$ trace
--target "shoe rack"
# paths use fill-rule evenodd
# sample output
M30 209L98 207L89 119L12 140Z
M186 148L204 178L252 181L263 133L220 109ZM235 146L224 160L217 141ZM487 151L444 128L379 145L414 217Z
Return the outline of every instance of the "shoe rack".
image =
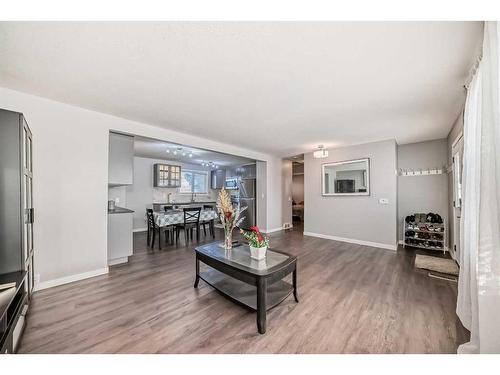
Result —
M407 223L403 218L403 248L407 246L432 250L447 252L448 250L447 244L448 238L446 223L445 219L443 219L443 223L419 222L413 222Z

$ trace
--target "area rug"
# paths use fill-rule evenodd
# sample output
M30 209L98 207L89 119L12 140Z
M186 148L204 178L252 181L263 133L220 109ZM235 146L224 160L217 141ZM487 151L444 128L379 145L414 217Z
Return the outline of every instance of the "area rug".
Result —
M417 254L415 260L415 267L429 270L445 274L454 275L459 276L459 269L455 261L451 259L447 259L431 256Z

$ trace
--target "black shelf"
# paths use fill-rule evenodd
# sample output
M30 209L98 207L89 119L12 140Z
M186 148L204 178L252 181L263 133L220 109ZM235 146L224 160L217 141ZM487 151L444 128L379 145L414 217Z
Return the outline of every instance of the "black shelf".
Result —
M16 284L15 288L15 292L12 297L7 303L0 307L0 322L4 317L5 313L17 294L20 288L23 284L25 278L27 274L25 271L18 271L4 274L0 274L0 284L15 282ZM0 291L1 292L5 291L9 289L4 289Z

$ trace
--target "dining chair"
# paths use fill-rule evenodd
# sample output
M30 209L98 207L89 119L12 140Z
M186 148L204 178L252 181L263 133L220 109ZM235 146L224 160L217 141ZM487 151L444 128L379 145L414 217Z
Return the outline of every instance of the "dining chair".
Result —
M193 230L196 229L196 237L198 242L200 238L199 234L200 230L200 219L201 207L189 207L187 208L183 208L184 219L183 223L177 224L175 225L176 239L177 244L180 234L180 230L184 230L185 243L187 245L189 238L193 241Z
M146 209L147 217L147 245L154 249L155 240L156 238L156 233L158 233L158 247L161 251L161 231L165 232L165 240L167 244L169 240L169 234L170 236L170 243L173 244L174 233L173 232L173 226L160 227L155 223L154 218L153 209Z
M174 244L175 232L175 225L168 225L164 227L167 244L170 239L170 244L172 245ZM173 211L173 205L165 205L163 208L166 215L167 213L168 215L169 211Z
M210 219L208 220L204 220L199 223L203 226L204 237L205 236L207 235L206 229L207 224L208 225L209 233L213 238L215 238L214 221L214 219ZM204 204L203 206L203 210L215 210L215 206L212 204Z

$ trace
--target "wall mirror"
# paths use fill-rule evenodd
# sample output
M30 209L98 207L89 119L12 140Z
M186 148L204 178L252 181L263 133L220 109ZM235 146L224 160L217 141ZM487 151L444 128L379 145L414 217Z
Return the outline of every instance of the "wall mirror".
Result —
M325 196L366 196L370 195L370 186L369 181L370 177L369 168L369 158L354 160L329 163L322 164L322 194Z

